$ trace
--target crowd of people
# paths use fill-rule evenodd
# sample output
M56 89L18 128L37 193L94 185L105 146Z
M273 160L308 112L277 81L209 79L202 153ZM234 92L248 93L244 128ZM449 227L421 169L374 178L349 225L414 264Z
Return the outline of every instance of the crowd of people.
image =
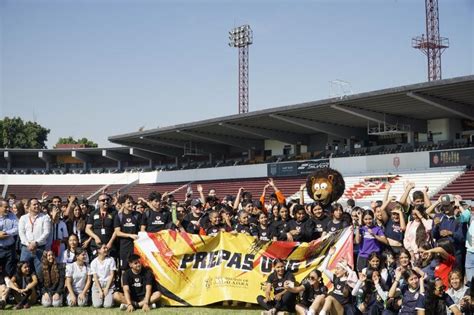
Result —
M45 307L77 306L110 307L116 306L129 312L139 309L147 311L160 305L161 294L159 284L133 251L133 243L139 232L157 232L167 229L212 236L222 231L247 234L264 241L309 242L352 225L354 232L354 268L344 261L338 262L335 270L328 270L328 259L299 284L287 268L286 261L275 259L274 270L268 277L264 295L256 297L256 302L264 308L263 314L287 312L312 315L367 314L471 314L471 280L474 275L474 226L471 222L471 207L460 196L444 195L435 201L430 201L427 187L416 189L415 183L407 182L401 198L390 197L390 184L386 185L387 189L383 200L371 202L370 207L360 207L352 200L326 205L304 199L305 183L300 188L301 194L299 200L287 200L271 178L258 199L241 187L236 195L219 197L213 188L205 195L202 186L197 186L199 197L195 198L187 193L181 201L173 194L153 192L146 198L135 199L129 195L101 193L93 205L87 199L70 196L64 201L58 196L16 200L14 194L0 200L0 310L10 302L15 309L23 309L39 303ZM270 199L266 199L267 193L271 188ZM334 255L333 247L328 253Z

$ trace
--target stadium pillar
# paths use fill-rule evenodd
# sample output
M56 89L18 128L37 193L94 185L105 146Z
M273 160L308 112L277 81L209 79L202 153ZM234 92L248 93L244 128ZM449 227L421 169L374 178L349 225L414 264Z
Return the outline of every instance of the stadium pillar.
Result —
M212 153L209 153L209 163L212 167L213 160L213 156Z
M12 161L10 153L7 151L5 151L4 154L4 158L7 162L7 170L10 171L12 167Z
M409 131L408 133L407 131L407 143L414 144L414 133L413 131Z

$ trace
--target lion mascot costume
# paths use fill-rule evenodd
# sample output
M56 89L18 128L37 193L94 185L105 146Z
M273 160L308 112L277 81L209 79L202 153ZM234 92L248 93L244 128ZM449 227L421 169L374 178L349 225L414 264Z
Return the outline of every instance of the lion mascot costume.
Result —
M345 182L341 174L337 171L331 168L322 168L311 174L307 177L306 182L306 186L308 195L314 200L322 203L325 207L330 206L332 202L336 201L343 195L345 188Z

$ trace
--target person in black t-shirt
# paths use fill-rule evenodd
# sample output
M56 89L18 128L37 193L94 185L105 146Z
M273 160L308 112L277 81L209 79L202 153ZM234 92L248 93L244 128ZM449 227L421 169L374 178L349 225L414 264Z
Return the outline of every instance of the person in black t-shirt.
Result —
M274 270L268 277L266 282L265 297L261 295L257 296L257 301L260 306L269 312L269 314L274 314L279 311L286 311L293 312L295 308L296 298L296 294L290 292L285 287L295 287L295 277L290 271L286 271L284 261L277 259L274 262ZM272 289L274 296L273 301L270 297Z
M327 288L324 284L321 271L315 269L308 275L307 281L303 281L303 282L300 286L292 288L288 286L284 287L290 292L298 294L298 293L302 293L300 301L295 308L297 314L303 314L314 315L319 313L323 306L325 298L328 292Z
M314 230L313 239L317 239L320 238L325 230L330 219L325 213L323 209L323 205L319 202L315 202L312 208L312 215L313 213L312 219L314 227Z
M140 230L143 232L149 232L153 233L158 232L167 228L167 227L171 221L171 213L168 211L160 207L157 208L155 207L156 201L152 202L149 202L142 198L137 198L148 205L149 209L146 209L142 216L141 226Z
M312 239L314 227L312 221L307 219L306 212L303 206L299 205L296 205L294 210L295 212L295 220L291 220L288 225L286 229L287 239L288 241L301 242L310 242Z
M274 240L282 241L286 241L287 240L287 236L285 232L286 229L290 221L294 220L290 218L288 209L284 206L281 206L279 210L279 220L272 223L271 228L274 232Z
M118 203L121 207L121 212L116 215L114 221L115 234L119 240L119 249L120 269L124 270L128 269L128 265L127 261L129 256L133 254L133 241L137 239L141 220L141 215L138 211L133 211L133 198L129 195L124 195L119 197Z
M273 230L269 227L268 222L268 217L266 213L262 212L261 212L258 217L258 225L256 226L252 226L251 231L252 236L256 237L257 238L261 241L266 241L264 242L272 241L273 237Z
M246 211L242 210L238 213L238 219L239 223L235 225L234 230L235 232L244 234L251 235L251 227L249 223L249 215Z
M114 218L117 212L109 209L110 200L109 196L105 194L101 194L98 199L99 203L99 209L91 213L87 220L87 223L85 231L92 239L90 245L93 256L96 254L98 247L102 244L107 244L107 247L111 249L110 255L114 257L113 244L116 236L114 232Z
M206 235L211 236L215 236L220 232L222 231L226 231L226 226L221 223L221 218L218 211L214 210L212 210L209 214L209 218L210 224L208 228L206 230Z
M203 207L201 202L199 199L195 199L191 201L191 212L186 215L183 219L181 224L184 228L186 232L193 234L199 234L201 225L200 219L201 220L203 214L202 211L202 207Z
M140 257L133 253L128 259L129 269L124 272L123 277L123 293L119 292L114 292L114 299L116 302L121 304L119 309L131 312L141 307L144 312L151 310L149 308L156 308L156 304L159 300L161 296L161 292L156 289L157 287L156 282L151 272L148 268L143 267L140 261Z
M343 208L341 204L337 203L333 205L332 210L332 220L329 221L323 234L323 236L328 233L335 233L340 230L350 225L346 222L346 221L342 219L343 212Z

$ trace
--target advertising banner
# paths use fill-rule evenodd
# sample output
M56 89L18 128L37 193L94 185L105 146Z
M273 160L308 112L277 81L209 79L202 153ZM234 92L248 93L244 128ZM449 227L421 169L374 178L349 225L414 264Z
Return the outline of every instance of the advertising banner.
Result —
M323 168L331 166L330 165L329 159L323 159L321 160L313 160L293 162L273 163L268 164L268 177L277 177L294 176L307 175L313 172L318 169Z
M430 167L444 167L453 166L474 165L474 149L461 149L459 150L452 150L438 151L430 152Z
M144 264L150 268L160 285L160 290L163 295L163 304L177 306L201 306L228 300L256 303L256 296L264 294L265 282L272 270L272 263L275 258L285 259L287 265L287 269L293 272L297 281L301 282L313 270L321 265L323 259L330 259L329 268L334 268L336 263L342 259L348 262L348 265L353 266L353 235L352 228L347 228L336 234L329 234L324 237L309 243L285 242L280 241L268 242L259 241L254 237L243 234L237 234L221 232L216 236L205 236L167 230L156 233L140 233L139 239L135 241L135 252L140 255ZM330 257L325 256L330 247L336 245L336 253Z

